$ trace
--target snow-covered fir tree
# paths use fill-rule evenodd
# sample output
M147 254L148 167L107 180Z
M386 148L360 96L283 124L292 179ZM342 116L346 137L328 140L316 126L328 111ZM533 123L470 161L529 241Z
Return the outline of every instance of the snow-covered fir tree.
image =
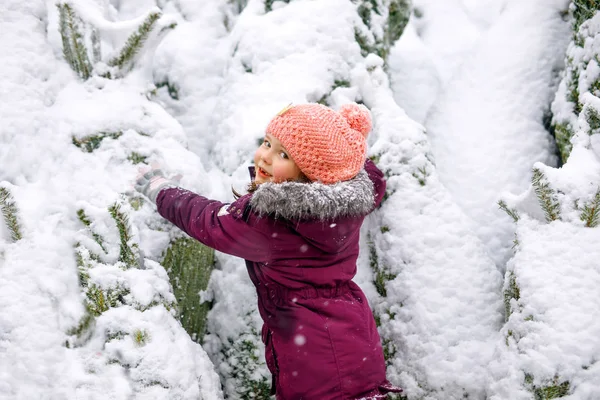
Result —
M598 39L600 35L600 4L594 1L578 0L570 4L572 38L566 53L566 67L552 107L554 132L563 164L559 169L539 162L534 165L530 189L519 196L507 196L500 206L516 221L515 254L508 264L504 290L508 322L503 329L510 364L514 369L507 378L498 381L495 385L500 398L512 386L513 398L558 398L593 399L600 393L600 368L597 341L600 331L597 316L600 305L600 297L594 288L600 283L600 272L598 268L600 235L598 214L600 203L600 102L598 88L600 84L600 66Z
M375 118L371 156L384 172L388 181L387 195L380 209L371 218L365 230L366 244L377 294L371 301L379 325L388 365L388 375L403 386L409 399L457 399L465 397L483 398L486 388L487 364L491 361L494 338L502 323L500 290L501 276L479 240L469 228L469 221L440 182L423 128L409 119L394 101L380 57L371 56L370 73L355 73L353 81L361 86L361 94ZM459 365L470 365L470 373L458 375L452 372ZM470 291L457 290L465 279L469 280Z
M160 160L175 169L182 160L193 166L181 126L151 99L153 87L147 64L158 42L175 26L172 17L163 17L157 8L140 12L137 19L119 20L119 10L106 2L10 2L2 4L3 26L10 34L2 40L3 49L21 63L27 59L28 68L5 66L3 79L9 82L26 82L11 102L24 111L8 112L2 139L11 150L3 155L1 203L6 228L13 240L2 247L3 281L18 290L18 294L8 291L1 301L7 323L3 323L2 338L11 344L11 350L3 353L4 365L21 365L10 369L2 368L0 393L8 398L36 398L45 396L67 398L167 398L210 399L222 397L219 380L204 350L192 340L178 319L185 316L172 291L176 281L160 263L176 233L157 216L154 209L131 191L131 182L139 165ZM21 304L28 305L26 314L20 312ZM22 24L31 28L23 35Z

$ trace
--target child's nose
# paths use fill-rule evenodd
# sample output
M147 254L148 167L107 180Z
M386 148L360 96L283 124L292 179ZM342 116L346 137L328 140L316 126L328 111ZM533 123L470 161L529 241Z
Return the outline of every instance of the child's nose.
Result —
M261 157L264 163L271 164L272 156L272 152L270 149L269 151L263 152Z

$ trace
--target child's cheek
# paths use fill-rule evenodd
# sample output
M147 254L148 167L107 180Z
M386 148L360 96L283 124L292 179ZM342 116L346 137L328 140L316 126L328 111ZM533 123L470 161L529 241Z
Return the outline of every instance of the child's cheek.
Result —
M273 166L273 182L277 182L278 183L283 181L281 171L281 169L276 166Z
M285 166L275 165L273 167L273 181L278 183L286 181L288 178Z

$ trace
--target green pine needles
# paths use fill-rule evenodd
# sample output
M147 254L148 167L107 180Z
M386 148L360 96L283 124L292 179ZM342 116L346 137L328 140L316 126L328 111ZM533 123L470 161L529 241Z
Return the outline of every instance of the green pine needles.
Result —
M14 243L22 238L22 236L20 224L18 220L18 210L10 192L7 188L0 187L0 208L7 227L10 233L11 239Z
M548 223L556 220L560 220L560 205L556 197L555 191L550 186L545 176L541 170L534 167L533 172L532 184L541 206L545 214L546 220Z
M386 283L396 278L396 275L388 271L386 267L380 264L378 255L377 250L373 241L370 232L367 236L367 241L369 249L369 258L370 266L374 274L373 281L376 289L379 295L383 297L387 297ZM387 232L389 231L389 227L387 227Z
M418 167L416 171L412 173L412 176L418 181L421 186L425 186L427 182L427 178L429 175L426 165L422 167Z
M520 298L520 289L517 283L515 274L512 271L508 273L508 284L506 289L504 292L505 316L505 320L508 321L508 319L513 310L512 311L511 303L512 299L519 300Z
M57 4L59 12L59 28L63 45L63 53L65 58L72 68L82 79L86 80L92 75L92 65L89 59L84 40L84 35L80 26L84 24L74 11L73 7L67 2Z
M587 105L584 112L585 114L585 118L588 124L589 128L588 134L590 135L596 134L600 132L600 114L592 105Z
M193 239L186 237L175 239L167 250L162 264L167 272L176 298L179 318L184 328L195 342L201 343L204 335L207 314L210 309L210 303L201 303L200 292L206 290L215 263L214 250Z
M560 378L556 375L549 384L544 386L538 386L534 385L534 377L530 374L525 374L525 384L534 395L534 400L549 400L556 399L564 397L568 395L570 390L570 385L569 381L560 382Z
M137 255L138 251L138 247L136 243L131 244L131 236L128 216L123 212L121 210L121 206L118 202L108 208L110 214L116 223L119 232L120 240L120 246L119 261L123 262L127 268L138 267L138 259Z
M225 347L222 351L224 358L230 361L231 371L230 370L231 377L236 380L236 391L239 399L243 400L266 399L270 399L271 381L266 377L258 373L257 368L260 364L259 355L260 351L256 342L259 337L258 331L251 327L250 331L242 333L236 340L228 339L229 346Z
M100 246L102 250L106 253L106 249L104 246L104 241L102 237L98 234L95 232L91 231L91 226L92 224L88 217L85 213L83 209L79 209L77 212L78 219L90 230L93 238L96 243Z
M357 6L357 12L365 26L367 26L373 33L374 39L369 38L357 28L355 31L355 40L359 45L363 56L374 53L380 56L383 60L387 60L389 53L395 42L399 39L407 24L411 13L411 4L410 0L352 0ZM372 26L373 22L373 13L386 18L381 30Z
M121 50L118 55L109 61L108 65L118 67L122 70L124 70L130 66L154 28L157 21L161 16L161 12L151 12L146 18L142 24L127 40L124 46Z
M600 7L600 0L572 0L572 10L574 19L573 24L573 31L576 33L584 22L592 18Z
M102 61L101 41L98 30L83 21L78 15L70 2L62 2L56 5L59 11L59 30L62 38L63 54L66 60L74 71L85 81L93 75L95 65ZM126 72L132 69L136 58L142 50L151 34L155 30L162 15L161 11L150 11L137 30L130 35L116 56L110 59L106 64L111 68L107 71L105 66L99 70L105 71L101 75L106 78L124 76ZM162 28L159 34L166 30L173 29L177 24L172 24ZM92 51L87 50L89 44ZM88 40L86 46L86 36Z
M582 212L580 218L585 224L586 227L590 227L592 228L597 227L600 223L600 187L596 193L593 199L590 203L583 205Z
M572 150L571 138L574 136L574 132L569 123L565 122L563 123L559 123L554 126L554 135L557 146L563 163L566 162Z
M499 208L504 211L516 222L518 221L520 217L516 209L509 208L506 203L502 200L501 199L498 203Z
M91 331L95 325L95 319L110 309L125 305L129 305L141 312L155 306L161 304L169 310L174 306L162 297L147 304L139 304L132 298L130 289L126 280L114 279L115 269L110 269L107 276L113 278L107 279L99 279L104 268L116 266L121 271L139 267L138 259L139 255L138 245L132 242L130 227L127 214L123 211L120 203L115 203L108 208L108 213L116 225L119 232L119 256L117 262L113 264L107 264L106 259L109 255L108 247L117 245L112 244L95 231L93 222L83 209L77 210L77 217L85 228L87 236L91 237L101 251L97 253L91 250L81 243L76 243L75 254L80 286L84 294L84 303L86 311L78 325L68 333L75 336L80 344L84 343L87 337L91 337ZM144 331L132 333L137 344L142 346L149 338L148 333Z
M385 31L380 52L378 53L385 61L388 58L390 51L394 44L400 37L409 21L411 9L411 2L408 0L391 0L388 7L388 17L385 26Z
M535 400L546 400L555 399L567 396L569 392L570 388L570 382L566 381L559 384L555 384L534 389Z
M96 284L92 284L86 288L86 302L87 310L95 317L99 316L110 308L114 308L125 304L125 296L129 293L128 289L122 287L106 288L108 289L102 288Z
M90 153L99 148L102 142L106 138L117 139L123 135L123 131L118 131L116 132L100 132L95 135L91 135L80 138L73 136L72 139L72 143L83 151L89 153Z

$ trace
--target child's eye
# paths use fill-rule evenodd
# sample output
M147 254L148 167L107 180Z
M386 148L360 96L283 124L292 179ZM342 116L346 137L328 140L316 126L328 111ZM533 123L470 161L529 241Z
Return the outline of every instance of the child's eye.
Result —
M285 152L281 152L280 155L283 159L287 159L289 158L287 154Z
M270 142L269 141L265 139L263 142L263 145L268 148L272 147L271 146Z

